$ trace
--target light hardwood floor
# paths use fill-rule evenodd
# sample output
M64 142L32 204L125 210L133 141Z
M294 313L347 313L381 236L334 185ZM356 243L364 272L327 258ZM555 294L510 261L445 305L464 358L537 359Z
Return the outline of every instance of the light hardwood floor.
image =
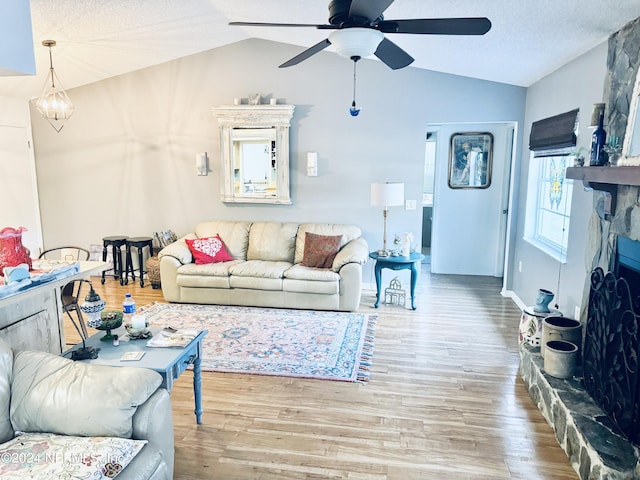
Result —
M378 315L370 384L204 372L203 377L203 424L195 425L191 372L185 372L176 383L172 394L176 452L175 479L355 479L359 480L466 479L495 479L560 480L578 478L549 427L529 397L518 374L517 334L520 312L511 300L499 296L500 284L496 278L432 275L423 268L418 287L416 312L391 305L373 309L374 292L366 290L359 311ZM109 279L103 287L97 277L92 282L111 308L120 308L125 292L131 291L139 306L162 300L161 292L133 282L124 287Z

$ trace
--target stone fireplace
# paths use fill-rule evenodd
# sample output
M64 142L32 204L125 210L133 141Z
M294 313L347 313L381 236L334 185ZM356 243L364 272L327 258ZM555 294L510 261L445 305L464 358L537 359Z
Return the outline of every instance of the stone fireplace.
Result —
M589 241L587 257L592 259L590 272L586 272L583 307L583 323L584 327L583 362L573 378L562 380L546 375L538 347L521 344L521 374L532 398L554 430L558 441L583 480L605 480L640 479L640 167L584 167L567 169L567 177L582 180L589 186L604 193L594 195L594 211L589 227ZM632 92L640 63L640 18L609 37L608 68L604 95L608 111L608 135L624 138Z
M522 376L532 398L554 430L558 441L583 480L619 480L640 479L640 242L619 235L614 244L612 269L606 273L598 266L591 274L590 283L588 315L582 347L583 356L582 363L572 378L563 380L552 377L544 372L544 363L538 348L524 343L520 346Z

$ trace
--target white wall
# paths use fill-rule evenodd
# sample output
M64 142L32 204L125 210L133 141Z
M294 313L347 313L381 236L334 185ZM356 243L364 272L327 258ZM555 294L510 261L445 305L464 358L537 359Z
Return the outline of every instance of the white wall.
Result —
M29 75L34 75L36 71L30 9L29 0L12 0L3 2L0 18L0 41L2 45L0 49L0 76Z
M579 117L580 126L577 146L589 150L592 131L589 126L593 103L602 102L607 60L607 41L529 87L527 94L522 155L520 164L519 201L517 205L517 228L516 241L511 269L513 281L511 288L525 305L533 305L538 288L549 289L557 295L552 304L558 303L560 310L567 316L574 316L575 305L580 307L587 293L584 289L590 267L591 259L585 260L587 241L587 227L593 211L593 193L585 190L580 182L574 182L567 256L567 261L564 265L523 240L529 163L528 138L532 122L577 108L580 108ZM522 261L522 272L518 272L517 265Z
M0 191L2 195L2 205L0 209L0 230L6 227L18 228L23 226L28 230L23 233L23 244L32 252L32 256L38 256L42 243L42 238L39 207L29 113L29 106L27 101L12 98L0 97Z
M278 70L277 65L299 52L299 47L253 39L71 90L69 94L76 107L75 113L59 135L32 110L45 245L99 243L105 235L148 235L155 230L171 228L179 235L189 232L197 222L210 219L241 219L353 223L360 226L373 249L382 243L382 210L370 206L370 186L371 182L405 181L406 199L422 199L425 135L428 123L459 122L524 121L525 88L410 68L394 71L375 60L358 61L357 102L362 109L359 117L350 117L353 70L351 61L325 51L296 67ZM297 106L291 126L291 206L251 205L226 205L219 201L219 146L216 122L210 108L258 92ZM406 231L421 232L422 210L404 211L398 208L389 219L389 236ZM202 178L195 174L194 153L208 151L213 172ZM318 177L307 177L304 158L306 151L318 151Z

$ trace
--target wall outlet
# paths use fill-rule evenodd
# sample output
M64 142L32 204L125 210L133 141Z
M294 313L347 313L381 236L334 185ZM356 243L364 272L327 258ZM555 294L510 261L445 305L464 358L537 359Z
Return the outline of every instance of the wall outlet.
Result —
M416 200L406 200L405 205L405 209L408 210L416 210Z
M521 273L522 271L522 261L519 261L518 266L518 272Z

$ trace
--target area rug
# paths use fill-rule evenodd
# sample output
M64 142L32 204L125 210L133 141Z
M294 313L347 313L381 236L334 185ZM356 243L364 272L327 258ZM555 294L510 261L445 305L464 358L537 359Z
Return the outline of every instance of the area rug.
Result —
M208 330L203 342L202 370L210 371L300 377L365 383L369 381L374 336L375 316L357 313L204 305L155 303L141 310L152 326Z

